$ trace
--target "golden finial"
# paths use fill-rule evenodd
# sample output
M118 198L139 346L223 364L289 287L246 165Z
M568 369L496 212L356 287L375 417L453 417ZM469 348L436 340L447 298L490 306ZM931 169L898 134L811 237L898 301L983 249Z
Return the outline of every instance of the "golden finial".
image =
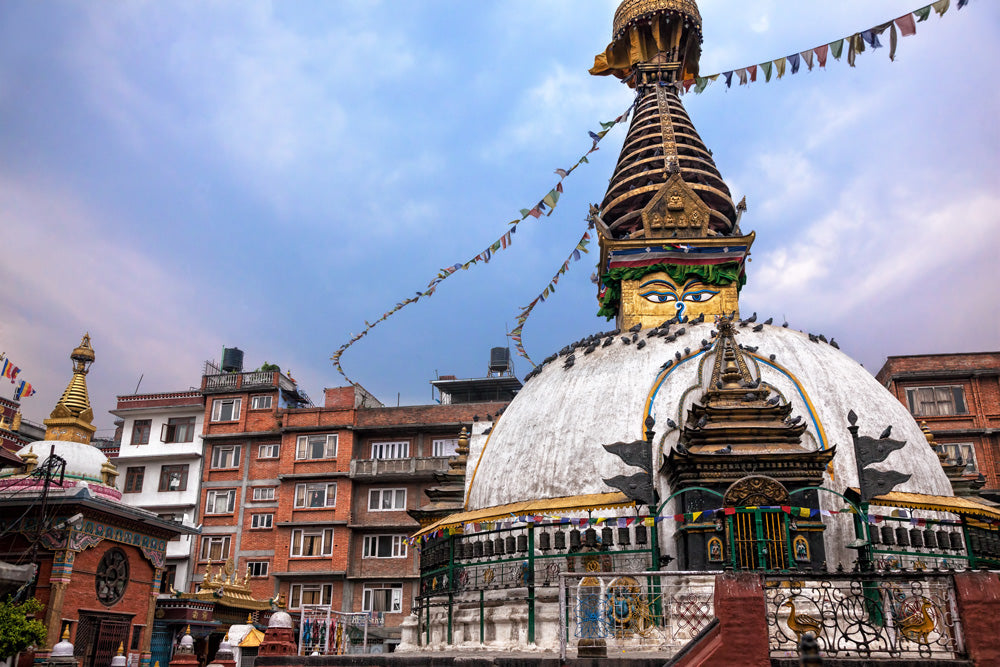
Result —
M190 635L191 630L190 625L191 624L188 624L185 629L185 635Z
M155 667L160 667L160 665L159 661L155 661L154 666Z
M69 625L68 623L64 625L64 630L61 636L61 640L68 642L70 638L70 632Z
M124 653L124 649L123 642L120 642L119 646L117 650L117 656L122 656Z
M248 613L247 619L246 622L247 625L251 625L252 623L252 613Z
M86 376L96 357L87 333L83 338L79 346L73 350L70 357L73 362L73 375L67 387L47 420L43 421L47 428L45 436L45 440L67 440L88 444L97 428L92 425L93 413L90 404L86 381Z

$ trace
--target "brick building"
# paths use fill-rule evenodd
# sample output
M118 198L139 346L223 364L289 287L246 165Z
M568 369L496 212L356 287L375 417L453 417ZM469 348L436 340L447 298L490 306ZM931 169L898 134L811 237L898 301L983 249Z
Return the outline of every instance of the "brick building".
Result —
M210 564L232 559L237 573L249 573L248 586L257 599L279 597L293 614L306 605L323 605L344 612L370 612L386 626L371 633L392 645L399 637L398 626L409 612L418 584L418 561L405 541L419 526L406 512L428 502L424 492L447 467L462 427L470 428L477 415L495 414L509 402L520 383L511 376L484 378L471 383L478 391L469 393L469 381L457 381L462 388L460 395L449 394L450 380L438 387L440 404L420 406L385 407L360 386L326 389L322 406L313 406L290 378L277 371L225 372L211 366L202 381L201 392L205 395L203 439L204 445L198 520L203 530L193 554L194 583L200 581Z
M937 442L948 454L948 463L964 463L966 476L975 477L981 474L985 477L985 493L1000 494L1000 352L967 353L890 356L877 374L877 379L905 405L919 422L925 422Z

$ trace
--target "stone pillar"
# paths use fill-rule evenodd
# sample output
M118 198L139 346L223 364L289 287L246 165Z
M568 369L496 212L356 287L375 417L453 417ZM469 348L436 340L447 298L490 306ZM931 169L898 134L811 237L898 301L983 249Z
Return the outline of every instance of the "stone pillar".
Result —
M991 572L959 572L954 575L959 613L969 659L977 665L1000 665L1000 635L996 631L996 619L1000 614L1000 576Z
M150 591L149 606L147 610L145 627L140 647L140 667L151 667L151 639L153 631L153 625L155 621L155 609L164 568L154 566L152 586Z
M75 555L74 551L66 549L53 552L53 561L49 579L50 591L43 619L47 629L46 647L53 647L59 640L63 628L62 615L65 593L70 583Z
M740 665L744 667L770 667L769 639L766 615L766 604L761 577L752 573L722 574L716 577L714 600L715 615L719 620L719 627L722 645L705 665Z

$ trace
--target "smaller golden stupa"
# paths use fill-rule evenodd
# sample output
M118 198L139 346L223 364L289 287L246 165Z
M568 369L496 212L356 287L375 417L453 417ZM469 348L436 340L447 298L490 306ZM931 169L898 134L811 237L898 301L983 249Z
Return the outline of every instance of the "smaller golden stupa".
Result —
M45 440L60 440L89 444L97 428L92 424L93 414L89 399L86 381L86 376L96 356L91 345L89 333L85 333L79 346L74 349L70 356L73 363L73 375L67 387L48 418L43 422L46 427Z

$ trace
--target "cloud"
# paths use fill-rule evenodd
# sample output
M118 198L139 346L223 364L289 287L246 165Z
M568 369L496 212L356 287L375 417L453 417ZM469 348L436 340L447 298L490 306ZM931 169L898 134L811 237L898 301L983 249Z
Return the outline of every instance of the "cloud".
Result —
M97 423L106 428L111 420L105 411L114 405L113 395L130 391L141 373L147 372L147 386L155 385L157 390L185 389L199 380L201 355L216 348L219 339L209 328L202 286L189 282L182 257L172 266L158 265L147 252L130 246L126 240L106 237L101 232L100 220L107 213L94 211L69 191L37 181L0 174L0 218L8 260L0 265L0 280L5 286L5 315L0 322L0 338L7 353L23 367L22 376L33 384L39 393L24 402L25 415L39 421L53 406L69 380L71 368L68 356L84 332L90 332L98 359L88 379Z

